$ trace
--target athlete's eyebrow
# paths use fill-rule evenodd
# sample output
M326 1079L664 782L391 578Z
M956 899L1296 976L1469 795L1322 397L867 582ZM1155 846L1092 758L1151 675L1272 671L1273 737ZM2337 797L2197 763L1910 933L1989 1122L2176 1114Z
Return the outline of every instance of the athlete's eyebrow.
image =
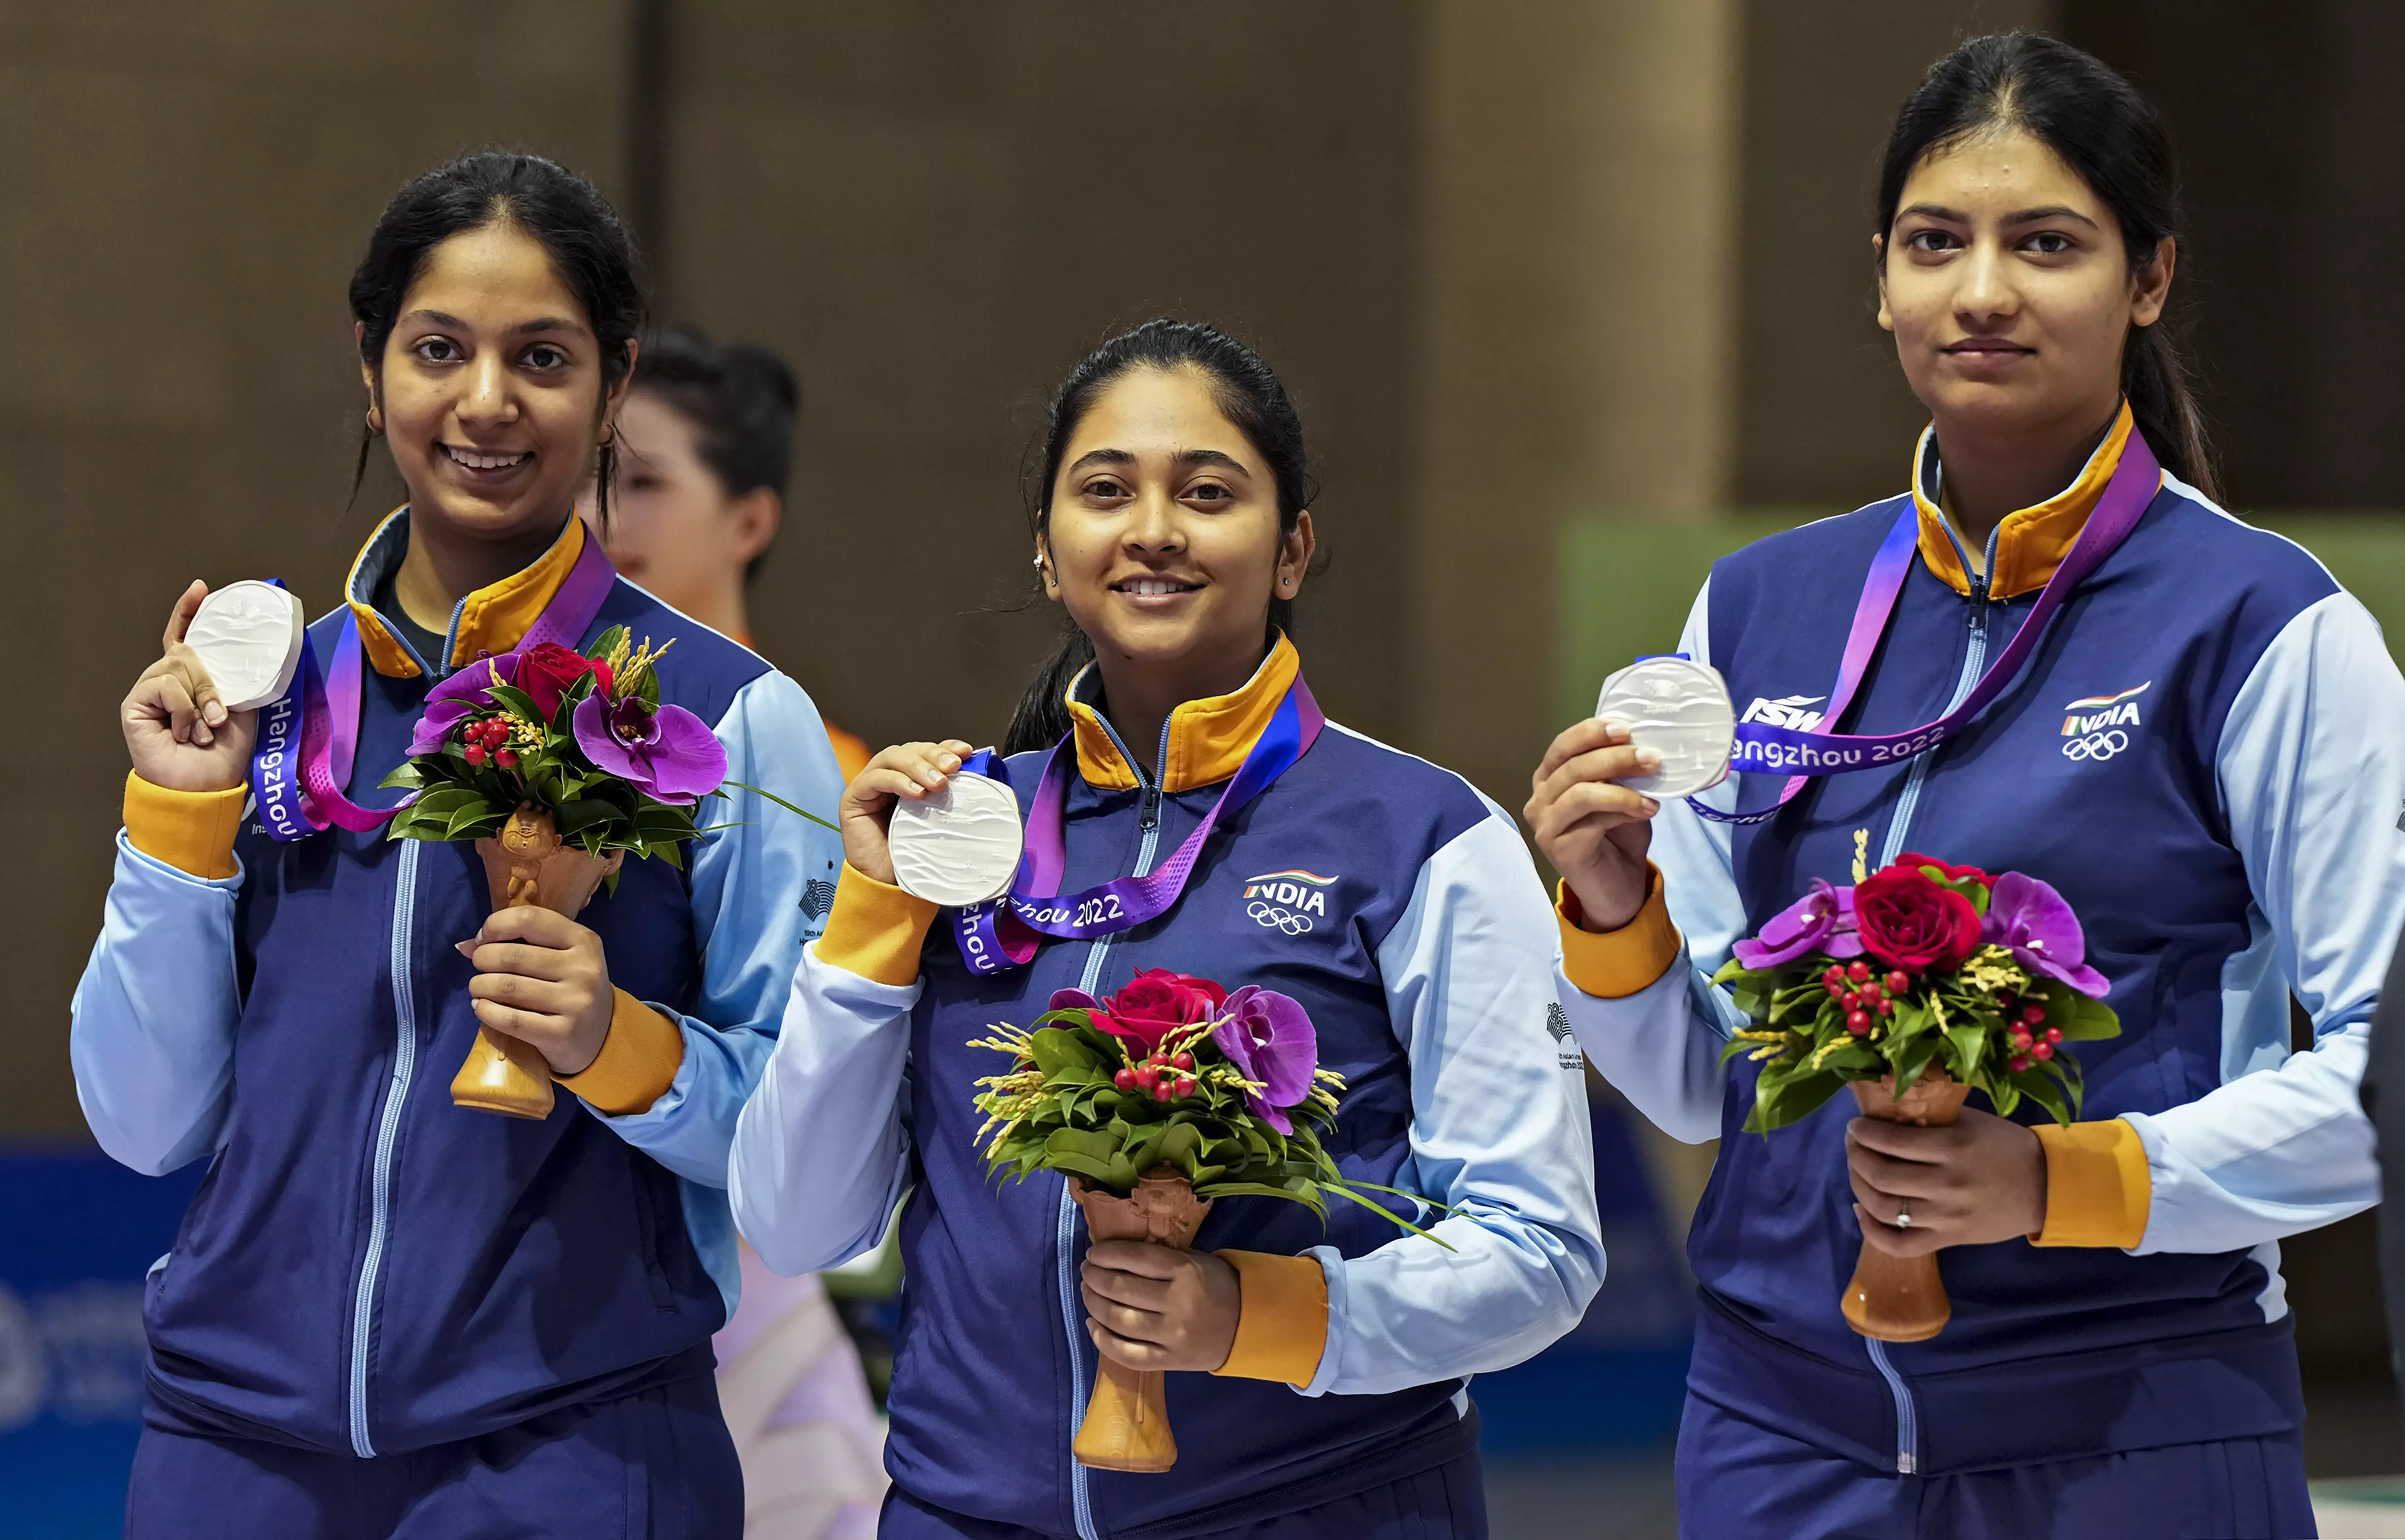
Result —
M510 329L512 335L548 331L574 331L583 329L582 323L572 318L557 316L544 316L517 324ZM449 314L430 309L420 309L410 313L401 320L431 325L457 331L471 330L470 324Z
M1069 466L1065 473L1074 474L1090 466L1132 467L1136 462L1136 456L1131 452L1119 449L1104 448L1088 452Z
M2017 225L2059 218L2070 218L2096 230L2096 222L2078 211L2066 205L2041 206L2016 212L2005 217L2004 224Z
M1178 451L1173 461L1180 467L1209 466L1230 469L1241 476L1249 478L1250 470L1243 462L1220 451L1206 449Z

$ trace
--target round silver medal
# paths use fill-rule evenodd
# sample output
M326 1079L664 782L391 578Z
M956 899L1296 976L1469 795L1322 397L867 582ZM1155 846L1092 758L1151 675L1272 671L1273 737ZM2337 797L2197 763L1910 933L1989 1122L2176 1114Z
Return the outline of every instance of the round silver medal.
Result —
M299 600L290 592L268 582L246 580L215 590L206 596L188 627L184 641L198 654L228 711L248 711L276 700L287 692L297 670L303 645L304 619Z
M916 802L899 803L888 829L888 847L899 887L917 897L945 906L964 906L997 899L1008 890L1022 854L1023 831L1017 800L1007 784L963 771L950 777L945 787Z
M1602 687L1595 715L1628 723L1634 744L1659 751L1663 763L1657 772L1624 778L1618 783L1655 798L1687 796L1718 784L1727 776L1734 745L1735 709L1725 683L1714 668L1683 658L1666 656L1641 660L1610 675Z

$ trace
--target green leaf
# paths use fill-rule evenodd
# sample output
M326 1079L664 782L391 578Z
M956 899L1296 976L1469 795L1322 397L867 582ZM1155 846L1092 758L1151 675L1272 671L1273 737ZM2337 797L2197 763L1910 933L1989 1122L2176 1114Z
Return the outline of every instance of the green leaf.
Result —
M721 784L733 786L759 796L823 828L839 833L837 825L815 815L763 789L729 779Z
M1095 1071L1102 1067L1098 1057L1076 1033L1058 1028L1043 1028L1032 1033L1032 1049L1037 1067L1049 1077L1069 1070Z

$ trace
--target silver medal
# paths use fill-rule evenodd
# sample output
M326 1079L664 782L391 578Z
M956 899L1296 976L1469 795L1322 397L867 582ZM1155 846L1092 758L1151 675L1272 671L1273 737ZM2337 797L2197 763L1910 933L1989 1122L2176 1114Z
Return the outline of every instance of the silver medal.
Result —
M1624 778L1618 783L1654 798L1688 796L1716 785L1727 776L1734 745L1735 709L1725 683L1714 668L1683 658L1667 656L1641 660L1609 676L1601 690L1595 716L1627 723L1635 745L1659 751L1663 762L1657 772Z
M282 697L292 682L303 647L304 619L299 600L287 590L261 581L240 581L208 593L189 626L184 640L199 657L229 712L255 709Z
M1006 783L961 771L950 777L946 786L916 802L904 801L895 807L888 831L888 848L899 887L917 897L945 906L963 906L995 900L1007 891L1022 854L1023 832L1017 799Z

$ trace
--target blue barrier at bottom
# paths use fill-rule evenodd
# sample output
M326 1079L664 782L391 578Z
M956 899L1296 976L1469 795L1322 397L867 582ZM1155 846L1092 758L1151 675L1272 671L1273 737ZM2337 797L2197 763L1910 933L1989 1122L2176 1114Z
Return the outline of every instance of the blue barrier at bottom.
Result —
M121 1533L126 1479L139 1427L147 1351L141 1313L143 1281L149 1264L166 1252L204 1167L199 1163L164 1179L145 1179L89 1150L0 1149L0 1540L81 1540Z

